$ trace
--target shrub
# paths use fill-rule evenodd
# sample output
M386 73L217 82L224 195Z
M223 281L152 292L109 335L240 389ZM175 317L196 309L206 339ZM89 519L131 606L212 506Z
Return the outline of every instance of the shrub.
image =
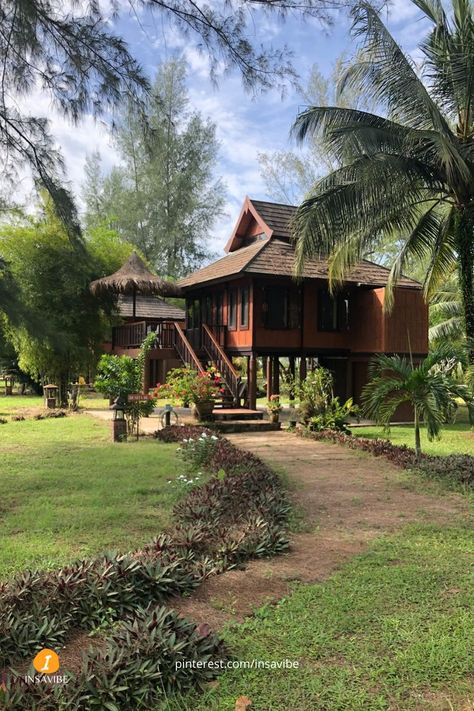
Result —
M187 439L195 439L200 437L204 432L208 435L213 434L211 430L197 425L173 425L154 432L153 436L160 441L168 443L178 442L180 443Z
M302 432L303 436L307 436L313 439L330 441L356 449L368 452L373 455L383 457L392 463L406 469L415 469L427 476L467 487L474 488L474 457L466 454L456 454L445 456L434 456L423 453L417 458L415 450L405 445L396 445L386 439L379 438L375 439L359 437L332 430L325 430L318 432Z
M163 607L148 607L136 611L133 617L118 624L99 647L85 654L81 673L67 685L51 689L47 684L34 685L22 683L20 676L13 676L13 681L7 681L2 707L7 711L56 711L60 709L71 711L82 711L86 709L119 709L152 708L163 696L178 692L184 693L194 686L201 687L217 675L215 670L206 666L207 662L223 659L226 655L223 643L218 637L210 633L207 625L197 625L182 618L174 611ZM200 662L195 668L177 668L177 663L185 661Z
M205 468L212 459L212 455L215 448L219 441L217 436L213 434L208 434L205 430L197 437L190 437L183 440L181 446L178 450L180 456L183 460L189 470L194 471Z
M309 374L300 386L300 399L301 403L298 409L298 418L310 431L319 431L328 429L335 430L348 431L346 427L347 418L358 413L358 407L354 405L352 399L348 399L345 403L340 403L339 398L333 395L333 374L323 367L319 367Z

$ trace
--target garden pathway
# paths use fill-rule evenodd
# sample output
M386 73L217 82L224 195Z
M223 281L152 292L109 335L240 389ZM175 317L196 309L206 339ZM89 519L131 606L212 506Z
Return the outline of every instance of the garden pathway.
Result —
M291 548L287 554L273 558L251 561L244 570L234 570L207 580L190 598L176 599L170 604L184 615L217 629L229 620L240 620L265 603L277 600L290 592L293 581L310 583L324 580L351 557L364 551L371 539L415 522L436 523L454 523L472 514L467 498L448 492L440 492L437 485L408 474L379 458L335 445L303 439L286 432L232 434L228 438L236 445L257 455L288 479L289 492L299 521L299 531L291 534Z

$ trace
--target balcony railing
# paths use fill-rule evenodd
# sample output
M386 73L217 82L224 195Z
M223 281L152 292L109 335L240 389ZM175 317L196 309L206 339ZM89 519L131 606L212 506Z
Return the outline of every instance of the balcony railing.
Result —
M141 321L123 325L113 328L112 339L112 344L113 348L117 347L124 348L140 348L146 336L152 332L156 334L156 348L174 348L176 341L176 328L174 322L170 321L159 322L158 324L145 321Z

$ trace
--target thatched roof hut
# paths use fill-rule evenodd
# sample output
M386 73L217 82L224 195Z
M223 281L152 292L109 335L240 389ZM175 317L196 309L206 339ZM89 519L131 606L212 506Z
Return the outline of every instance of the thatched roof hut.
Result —
M143 261L134 251L125 264L117 271L111 275L93 281L90 286L91 291L95 295L111 292L125 294L132 294L133 298L133 316L135 316L136 293L152 295L153 294L163 296L178 297L182 296L182 292L179 286L172 282L165 280L158 276L152 274Z

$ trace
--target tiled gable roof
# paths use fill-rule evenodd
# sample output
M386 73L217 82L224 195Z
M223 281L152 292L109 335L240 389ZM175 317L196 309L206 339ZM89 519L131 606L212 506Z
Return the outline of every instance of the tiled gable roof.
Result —
M164 319L181 320L185 318L185 313L183 309L166 302L158 297L154 296L148 296L137 294L136 299L136 318L141 319ZM126 295L119 295L117 305L120 316L124 318L129 318L133 317L133 301L132 296Z
M290 222L297 210L296 206L254 200L246 198L244 209L250 203L266 225L271 231L271 236L258 239L249 245L235 249L222 258L180 280L178 286L185 288L213 281L219 281L245 273L281 276L294 276L294 266L295 254L294 247L290 240L291 236ZM389 269L366 260L364 260L349 272L345 281L376 287L386 285L389 274ZM316 278L328 279L328 260L316 258L307 258L301 277L308 279ZM399 286L409 288L421 288L420 283L402 275L398 282Z
M281 237L289 239L291 235L290 228L290 223L296 212L297 206L255 200L251 199L253 205L264 221L273 232L273 237Z

